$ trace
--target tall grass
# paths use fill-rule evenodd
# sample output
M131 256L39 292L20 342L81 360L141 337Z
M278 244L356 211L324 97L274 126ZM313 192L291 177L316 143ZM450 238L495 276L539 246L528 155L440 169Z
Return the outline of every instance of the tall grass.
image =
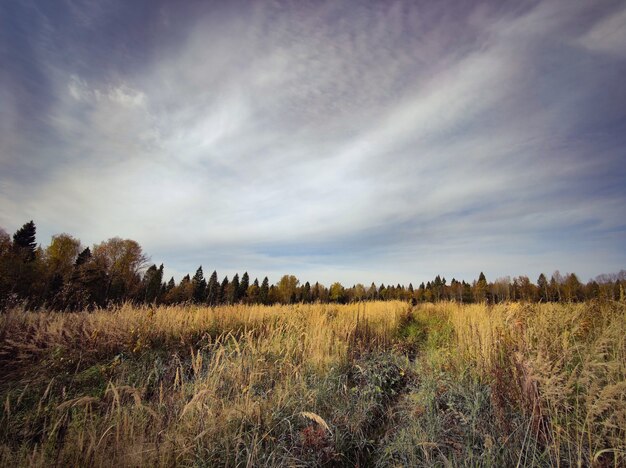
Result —
M409 464L454 463L497 465L550 466L624 466L626 462L626 307L621 303L549 304L461 305L450 303L423 307L414 314L424 330L422 353L414 365L422 380L406 397L404 415L417 411L424 417L403 419L404 426L388 441L392 454L385 461L400 460ZM417 449L406 450L411 445Z
M193 307L135 308L128 305L113 311L65 314L14 311L0 318L2 389L4 404L0 433L2 464L48 465L51 461L58 464L141 465L204 464L245 465L252 464L277 465L320 456L329 460L342 456L334 448L347 436L341 435L330 442L330 432L300 434L311 422L301 414L323 412L325 407L338 414L333 405L351 397L345 380L350 362L362 353L390 346L400 316L406 313L407 305L398 302L335 306L329 305L303 306L197 308ZM356 421L343 414L346 427Z
M445 303L412 308L401 302L325 305L137 308L129 305L87 313L62 313L11 311L0 318L0 397L3 405L0 420L0 466L96 465L149 466L194 465L206 466L399 465L468 465L623 466L626 461L626 309L623 304L530 305L516 304L492 306Z

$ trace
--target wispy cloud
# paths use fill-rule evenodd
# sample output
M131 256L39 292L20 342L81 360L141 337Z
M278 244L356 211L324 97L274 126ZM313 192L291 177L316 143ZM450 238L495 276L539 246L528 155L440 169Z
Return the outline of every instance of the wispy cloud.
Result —
M568 270L587 276L622 268L625 261L626 113L625 58L620 47L626 34L623 6L616 2L542 2L524 5L496 3L479 7L401 2L351 2L350 7L332 2L271 2L242 6L232 1L172 10L168 3L154 4L145 18L139 6L121 3L105 7L72 1L67 10L71 21L34 3L7 13L12 26L5 35L7 67L0 76L0 225L12 230L33 217L44 236L70 230L89 244L114 235L136 238L154 258L181 275L201 264L227 273L247 269L260 275L290 273L314 280L416 282L438 273L471 279L482 268L491 276ZM33 10L37 11L27 36L26 22ZM120 32L110 45L100 36ZM65 43L71 55L53 47Z

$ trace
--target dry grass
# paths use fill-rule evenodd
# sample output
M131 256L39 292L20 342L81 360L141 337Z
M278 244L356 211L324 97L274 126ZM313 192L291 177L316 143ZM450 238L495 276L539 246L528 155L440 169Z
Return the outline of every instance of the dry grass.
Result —
M402 302L343 305L243 306L214 308L182 307L137 308L127 305L115 310L68 314L16 311L0 316L0 392L3 406L0 422L0 465L200 466L405 465L469 464L473 465L622 466L626 461L626 308L621 304L463 306L450 303L418 307L412 310Z
M5 406L2 421L3 430L0 457L4 464L48 465L52 461L62 464L129 465L214 464L282 464L304 456L298 440L299 431L311 422L301 414L316 414L319 407L328 403L324 393L344 390L326 386L339 384L339 368L344 368L362 352L390 346L400 317L408 307L401 302L346 306L228 307L214 309L190 307L152 308L122 307L118 310L79 314L31 313L16 311L1 317L0 369L6 377L2 390ZM333 372L335 381L328 382L328 374Z
M415 366L423 379L414 391L408 394L404 412L433 410L431 421L426 417L404 420L405 427L389 442L399 453L389 458L409 464L427 465L447 462L494 465L551 466L624 466L626 462L626 306L620 303L552 304L509 304L494 306L448 304L423 307L414 314L428 331L425 346ZM407 459L405 447L411 444L420 448Z

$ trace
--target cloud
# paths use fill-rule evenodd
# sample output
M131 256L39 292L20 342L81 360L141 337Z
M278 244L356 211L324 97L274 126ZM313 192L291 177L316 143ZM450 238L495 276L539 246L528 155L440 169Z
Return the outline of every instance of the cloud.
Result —
M580 39L581 45L592 51L613 55L622 59L626 57L626 51L624 45L626 42L626 7L622 7L620 10L600 20L585 34Z
M625 59L615 47L621 38L623 10L611 4L544 2L533 5L427 5L398 1L389 3L355 2L348 7L331 2L257 4L252 8L216 3L175 12L164 3L141 21L136 7L122 3L109 10L79 2L71 6L78 23L58 27L52 12L41 11L30 48L22 47L23 59L45 76L36 85L47 104L29 109L20 105L29 93L15 84L27 76L14 57L0 87L0 98L9 103L0 121L0 224L10 230L33 217L43 236L69 230L89 244L116 235L137 239L157 262L163 261L177 275L194 271L198 264L230 274L247 268L260 276L293 273L311 280L417 282L439 273L469 280L482 269L492 276L531 274L558 268L588 276L623 268L624 144L624 92L620 70L626 71ZM133 40L85 46L78 38L114 33L115 21L135 26ZM70 56L51 52L50 44L65 43L74 51Z

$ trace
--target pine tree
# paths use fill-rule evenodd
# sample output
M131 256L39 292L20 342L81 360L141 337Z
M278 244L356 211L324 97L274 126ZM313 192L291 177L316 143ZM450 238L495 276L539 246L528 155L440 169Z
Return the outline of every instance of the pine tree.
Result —
M192 280L193 290L193 298L194 302L199 303L204 302L205 298L207 284L204 278L203 273L202 266L199 266Z
M220 287L218 281L217 272L214 270L210 277L207 288L207 304L210 306L214 306L218 304L219 292Z
M18 252L25 262L31 262L35 260L36 242L36 228L34 222L31 220L23 225L13 236L13 248Z

